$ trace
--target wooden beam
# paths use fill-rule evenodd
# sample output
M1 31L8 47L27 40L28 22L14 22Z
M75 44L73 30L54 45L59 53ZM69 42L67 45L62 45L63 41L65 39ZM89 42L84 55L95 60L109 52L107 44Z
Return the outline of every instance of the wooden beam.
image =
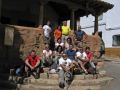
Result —
M68 0L48 0L50 1L62 4L76 8L84 10L86 10L86 8L82 5L72 2ZM93 12L93 9L91 8L89 8L88 11Z
M70 23L70 27L73 31L75 28L75 11L73 10L71 10L71 16Z
M2 4L2 0L0 0L0 23L1 21L1 16Z
M98 30L98 15L95 15L94 28L94 35Z
M43 25L44 13L44 5L45 4L41 3L40 7L39 11L40 9L39 14L39 20L38 25Z

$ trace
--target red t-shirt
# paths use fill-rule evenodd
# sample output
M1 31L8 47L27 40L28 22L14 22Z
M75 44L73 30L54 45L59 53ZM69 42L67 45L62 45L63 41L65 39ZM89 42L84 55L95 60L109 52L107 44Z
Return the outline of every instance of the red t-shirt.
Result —
M91 61L93 58L93 53L92 52L88 52L86 53L89 61Z
M40 57L39 56L35 56L33 59L31 55L30 55L25 59L28 60L29 64L34 67L36 64L40 59Z

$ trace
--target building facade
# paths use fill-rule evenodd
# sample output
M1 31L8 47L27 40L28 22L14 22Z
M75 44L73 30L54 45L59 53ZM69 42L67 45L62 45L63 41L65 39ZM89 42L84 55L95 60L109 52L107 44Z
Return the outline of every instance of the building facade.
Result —
M106 54L111 56L115 55L114 56L120 57L120 54L117 53L120 51L120 17L119 19L120 13L120 1L118 0L104 0L110 3L114 4L113 10L112 8L110 11L109 11L100 15L98 18L98 31L99 31L102 38L105 44L106 50ZM80 25L81 25L83 30L88 34L92 34L94 31L94 24L95 18L91 15L90 14L87 18L86 16L80 18Z
M58 24L64 20L70 20L70 25L72 29L75 29L76 23L76 21L80 18L78 17L85 16L91 14L94 16L100 13L105 12L106 12L114 6L110 4L109 3L98 0L63 0L16 0L0 0L0 18L1 18L0 22L4 24L8 24L24 26L29 26L36 27L40 25L46 24L47 20L49 20L51 21L53 26L56 26L54 25Z
M22 26L37 27L46 24L46 23L48 20L52 22L52 24L53 30L55 26L65 20L70 20L70 26L72 30L76 30L77 23L76 22L78 21L79 17L87 16L89 15L93 15L94 18L95 16L95 20L93 21L94 25L94 34L97 30L98 32L98 16L103 13L108 11L109 10L113 8L113 4L99 0L0 0L0 24L6 24Z

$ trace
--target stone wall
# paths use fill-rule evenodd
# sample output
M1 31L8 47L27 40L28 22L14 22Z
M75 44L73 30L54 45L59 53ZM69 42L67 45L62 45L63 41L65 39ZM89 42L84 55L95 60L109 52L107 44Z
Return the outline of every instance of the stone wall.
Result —
M84 50L86 46L87 48L87 46L90 47L91 51L93 51L95 56L99 57L99 53L101 44L101 39L98 34L97 32L95 35L87 35L85 39L85 37L83 37L83 46ZM75 44L75 40L74 35L73 33L75 32L71 32L71 35L70 35L72 38Z
M31 50L34 49L39 53L36 54L41 55L41 53L44 47L44 39L43 32L42 28L38 28L26 27L21 26L9 25L1 25L0 30L0 57L0 58L3 63L5 59L6 60L11 62L18 62L17 60L21 59L24 60L26 56L27 55L28 55ZM95 51L95 55L99 55L100 45L100 36L99 38L98 34L94 34L96 35L92 35L90 36L89 34L85 40L84 39L85 44L84 42L84 47L89 46L94 53ZM12 46L8 46L4 45L5 29L5 27L10 27L14 28L14 35L13 44ZM74 38L74 36L72 32L71 34L72 39L73 37L73 41L75 41Z
M0 28L0 58L1 62L5 62L4 61L6 62L6 60L9 62L19 62L16 60L22 59L24 60L26 55L28 55L31 50L34 49L38 51L39 52L39 56L44 46L44 43L43 30L40 28L25 27L21 26L15 26L11 25L13 26L7 25L1 25ZM14 28L14 35L13 44L12 46L8 46L4 45L5 31L5 27L10 27Z

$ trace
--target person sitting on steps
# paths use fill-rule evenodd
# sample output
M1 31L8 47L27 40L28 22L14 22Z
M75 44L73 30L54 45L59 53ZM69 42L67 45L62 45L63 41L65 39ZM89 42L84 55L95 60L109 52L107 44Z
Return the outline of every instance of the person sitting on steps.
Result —
M26 71L28 75L33 75L36 79L39 78L40 72L40 66L41 60L39 56L37 56L35 50L32 50L25 60L25 73Z
M68 58L66 53L63 53L61 58L59 60L58 75L59 75L59 87L63 88L68 84L65 79L65 77L69 78L69 81L72 77L72 75L71 70L73 66L72 63L72 61Z
M87 34L82 30L81 31L81 26L80 26L77 28L79 29L74 32L75 34L76 43L80 45L80 46L84 45L82 44L86 42L83 41L87 38Z
M90 47L86 47L85 49L86 55L87 53L88 60L86 64L88 65L88 73L92 74L96 74L96 67L93 61L94 56L92 51L90 51Z
M85 67L84 66L85 64L88 60L87 54L84 52L82 47L79 47L77 52L76 53L76 62L78 62L78 63L82 69L85 73L85 74L89 74L88 73Z
M45 49L43 50L42 57L43 65L46 67L50 67L53 63L53 59L52 61L53 55L53 54L52 50L49 49L49 45L47 44L45 44Z

